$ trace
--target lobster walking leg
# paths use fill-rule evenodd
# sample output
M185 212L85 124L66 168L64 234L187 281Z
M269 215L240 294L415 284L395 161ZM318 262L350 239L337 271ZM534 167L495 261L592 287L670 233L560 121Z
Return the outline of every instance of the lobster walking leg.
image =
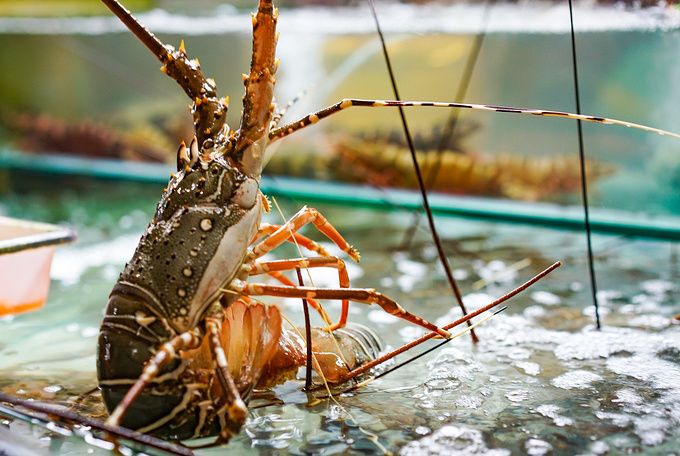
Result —
M316 253L323 257L331 256L329 252L321 245L305 236L298 233L290 233L289 238L285 241L292 242L308 250ZM280 229L281 225L262 223L259 228L255 239L251 244L253 243L263 236L270 235Z
M342 235L338 232L322 214L315 209L306 206L301 209L287 222L278 229L269 237L257 244L251 251L250 258L252 260L259 258L279 246L289 238L291 234L296 232L306 224L313 223L318 230L336 244L340 249L348 254L354 261L359 261L360 255L358 251L346 241Z
M158 351L145 367L140 377L128 391L114 411L107 420L107 424L111 425L118 426L128 409L143 390L158 374L163 367L178 356L177 351L197 348L201 345L202 335L198 329L194 329L183 333L164 343Z
M279 271L293 270L298 267L303 268L311 268L328 267L337 269L339 278L339 284L341 288L348 289L350 286L350 281L344 261L338 257L332 256L327 257L290 259L265 262L259 262L252 265L249 274L254 275ZM349 303L348 299L343 299L341 314L339 321L328 328L329 331L333 331L346 325L348 315ZM294 285L291 283L286 285ZM313 307L315 305L310 303Z
M222 330L220 318L206 317L206 323L207 335L211 352L214 358L217 375L218 380L226 396L225 406L231 427L225 426L220 431L220 438L228 441L233 435L238 433L247 416L247 408L239 393L233 378L230 373L226 355L219 336Z
M384 100L350 99L343 99L337 103L308 115L296 121L273 130L269 132L270 142L283 138L295 132L343 110L352 107L412 107L416 106L423 107L463 108L468 109L510 113L536 116L559 117L596 123L616 125L628 127L664 135L680 138L679 134L631 122L596 116L530 108L520 108L505 106L441 102L406 101Z
M322 319L327 325L331 325L331 320L329 316L325 311L322 305L315 300L311 298L306 298L309 305L310 305L320 314ZM296 284L282 273L278 271L271 271L266 274L275 279L284 285L289 286L296 286Z
M324 288L293 286L278 286L261 283L247 283L237 279L230 284L229 288L244 295L257 296L270 296L296 298L312 298L336 300L346 299L367 304L377 304L388 313L437 333L443 337L449 338L450 334L432 323L407 311L395 301L373 289L349 288Z

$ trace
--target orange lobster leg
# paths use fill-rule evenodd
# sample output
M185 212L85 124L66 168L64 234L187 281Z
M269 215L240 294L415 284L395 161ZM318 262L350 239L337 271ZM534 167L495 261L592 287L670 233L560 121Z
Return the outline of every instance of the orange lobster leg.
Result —
M325 311L322 305L313 299L307 299L308 302L320 315L325 324L329 325L331 324L331 320L329 316ZM287 286L295 286L295 283L293 282L287 277L282 273L277 271L273 271L266 274L270 276L277 280L281 283Z
M271 296L295 298L310 298L342 300L347 299L352 301L378 305L388 313L437 333L443 337L450 338L450 334L432 323L407 311L392 299L372 289L352 288L324 288L289 286L278 286L261 283L249 283L239 280L234 280L230 285L231 289L245 295L258 296Z
M330 254L323 246L307 237L298 233L289 233L289 237L285 241L291 242L303 247L308 250L317 253L321 256L326 257L330 256ZM281 225L262 223L259 228L257 234L251 242L251 244L255 243L261 237L270 235L280 229Z
M342 236L330 223L324 216L315 209L306 206L301 209L287 222L274 232L271 236L257 244L253 249L250 256L251 259L259 258L279 246L289 238L291 234L296 232L309 223L313 223L317 229L351 257L354 261L359 261L360 257L359 252L346 241Z
M293 282L279 272L282 271L293 270L297 267L303 268L309 268L328 267L337 269L339 278L339 284L341 288L348 289L350 286L350 281L344 261L338 257L328 256L329 257L289 259L255 263L251 267L249 275L268 274L288 286L295 286ZM342 306L341 315L338 322L329 326L328 330L333 331L346 325L348 315L349 303L348 299L342 299ZM315 300L307 298L310 305L318 311L328 324L330 320L321 306Z
M229 417L229 423L237 423L233 430L226 426L221 429L220 434L220 438L227 441L238 432L240 428L245 421L247 416L247 408L239 393L235 383L230 373L226 355L223 347L220 341L220 335L222 327L220 318L208 317L206 320L207 335L211 351L215 362L217 377L226 396L226 411Z

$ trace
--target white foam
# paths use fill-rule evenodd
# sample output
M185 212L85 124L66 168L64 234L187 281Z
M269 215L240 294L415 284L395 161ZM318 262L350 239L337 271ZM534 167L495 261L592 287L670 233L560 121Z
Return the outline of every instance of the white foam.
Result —
M592 372L581 370L574 370L561 375L553 379L551 383L556 387L569 390L572 389L584 389L592 386L592 383L603 379L601 376Z
M517 390L513 390L506 393L505 396L509 401L516 403L522 402L528 399L530 393L526 390L521 389Z
M510 451L503 449L489 449L484 441L482 433L478 430L460 426L446 425L420 440L412 441L401 449L400 454L404 456L437 455L449 454L499 456L505 456L510 454Z
M548 442L538 439L533 438L528 440L525 444L526 455L527 454L531 456L540 456L546 454L554 448Z
M537 412L542 415L553 420L554 424L559 427L568 426L573 424L573 420L570 418L562 416L558 413L560 409L558 406L551 404L544 404L546 405L541 405L536 408Z
M559 305L561 302L561 298L554 294L546 291L538 290L540 291L535 291L530 294L531 299L540 304L551 306Z
M513 365L521 369L528 375L535 376L539 374L541 369L539 364L537 363L525 361L517 361Z

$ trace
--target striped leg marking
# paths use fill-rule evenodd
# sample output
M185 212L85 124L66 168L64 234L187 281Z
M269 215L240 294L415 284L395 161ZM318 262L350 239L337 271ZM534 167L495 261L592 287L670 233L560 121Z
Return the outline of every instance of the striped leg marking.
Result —
M272 117L270 124L270 129L276 128L289 109L295 105L299 101L307 95L307 89L300 92L292 99L280 110L275 110L275 114Z
M350 288L323 288L292 286L278 286L261 283L249 283L239 280L234 280L230 285L231 289L245 295L258 296L271 296L295 298L341 300L345 299L368 304L377 304L385 311L400 318L427 329L436 332L443 337L450 338L450 334L432 323L407 311L392 299L372 289Z
M283 138L318 121L350 107L432 107L459 108L536 116L559 117L596 123L623 126L668 136L680 139L680 134L626 121L596 116L549 110L490 105L441 102L406 101L384 100L344 99L332 105L302 118L296 121L273 130L269 134L270 142Z
M270 236L256 245L252 250L249 258L252 260L259 258L277 247L290 238L291 233L295 233L308 223L313 223L317 229L351 257L355 261L359 261L360 255L358 251L348 243L343 237L330 223L324 216L315 209L305 206L296 213L290 220L280 227Z
M328 256L329 257L311 258L303 258L280 260L265 262L259 262L252 265L249 274L251 275L268 274L275 278L285 285L290 286L296 285L279 271L284 271L293 270L297 267L303 268L311 268L328 267L337 269L339 278L339 286L344 289L350 288L350 281L344 261L338 257ZM306 298L310 305L319 312L324 320L330 326L326 329L331 332L345 326L347 321L349 305L348 299L343 299L340 319L337 323L330 325L330 319L321 305L313 299Z
M322 246L316 242L305 236L295 232L291 234L289 231L289 236L286 241L299 245L310 251L314 252L324 257L331 256L329 252ZM264 236L267 236L272 234L281 228L281 225L262 223L259 228L255 237L251 244L255 243L259 239Z
M177 351L197 348L200 346L202 338L198 330L194 330L185 332L175 337L161 346L157 353L153 356L144 368L140 377L128 391L106 422L108 425L119 426L121 421L128 409L148 384L156 378L161 369L172 360L179 356Z

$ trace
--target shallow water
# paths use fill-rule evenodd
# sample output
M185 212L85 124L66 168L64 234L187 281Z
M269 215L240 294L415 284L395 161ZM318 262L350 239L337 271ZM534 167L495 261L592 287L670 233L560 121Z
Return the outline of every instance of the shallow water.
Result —
M310 406L299 382L289 382L273 391L283 403L253 410L244 431L226 447L239 453L324 454L388 451L406 454L591 454L639 452L666 454L677 450L680 437L680 326L671 323L679 302L677 245L600 236L594 239L604 328L600 333L593 328L582 234L442 218L437 221L469 308L480 307L558 259L566 265L509 303L509 309L476 330L482 342L474 348L467 335L353 394ZM159 187L72 179L63 182L17 179L12 191L3 195L0 213L73 225L81 234L78 244L60 249L54 261L52 290L47 304L41 311L0 320L0 389L18 395L71 405L77 397L95 386L95 347L99 324L108 293L153 210ZM421 230L410 253L393 253L412 215L400 212L374 212L357 208L319 207L350 241L362 251L362 262L349 268L354 285L375 287L399 300L407 308L443 324L458 317L457 310L426 233ZM389 345L398 346L421 332L373 308L354 303L350 319L372 326ZM27 437L37 448L52 448L63 454L83 454L85 444L72 440L57 444L38 429L16 422L8 425L15 435ZM77 410L99 418L103 411L96 394L87 397ZM300 323L300 304L294 299L279 302L287 316ZM290 215L304 202L278 200L284 214ZM332 273L314 275L315 285L334 284ZM198 452L202 454L223 454L224 447ZM282 251L276 255L295 255L294 251Z

